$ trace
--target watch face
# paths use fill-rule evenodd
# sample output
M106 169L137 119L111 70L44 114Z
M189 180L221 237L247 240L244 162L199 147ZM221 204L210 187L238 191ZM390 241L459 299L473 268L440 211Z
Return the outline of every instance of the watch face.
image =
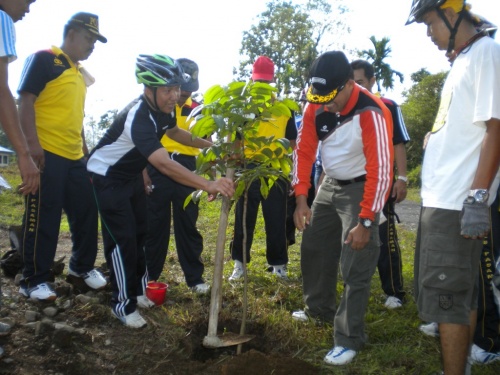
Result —
M365 228L370 228L372 224L372 221L369 219L363 219L362 218L361 223Z
M475 201L479 203L483 203L487 201L489 197L488 190L484 189L479 189L474 191L474 197Z

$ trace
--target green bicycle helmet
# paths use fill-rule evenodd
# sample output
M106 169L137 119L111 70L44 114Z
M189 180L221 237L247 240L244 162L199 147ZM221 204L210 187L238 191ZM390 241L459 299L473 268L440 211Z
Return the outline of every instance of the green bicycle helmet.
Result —
M136 72L137 82L145 85L149 87L178 86L188 82L190 78L183 70L181 65L169 56L156 54L152 55L141 54L137 59L136 64Z

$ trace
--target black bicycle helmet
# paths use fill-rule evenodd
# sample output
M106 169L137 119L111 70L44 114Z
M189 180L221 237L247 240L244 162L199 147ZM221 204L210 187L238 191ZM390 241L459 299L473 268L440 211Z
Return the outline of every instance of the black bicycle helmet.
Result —
M424 14L433 9L437 10L436 11L450 31L450 36L447 50L447 54L449 54L455 49L455 37L459 26L468 8L465 0L462 1L461 10L457 11L458 15L459 15L453 27L450 23L441 7L449 0L413 0L412 6L409 17L406 23L406 25L416 22L421 22Z
M410 14L406 23L408 25L414 22L420 22L423 15L427 12L444 4L447 0L413 0L411 8Z
M472 20L474 26L478 32L483 32L487 33L490 37L494 38L498 27L487 20L484 17L471 13L470 12Z
M150 55L141 54L137 59L136 64L136 75L138 83L142 83L148 87L179 86L189 81L190 77L183 70L181 65L169 56L156 54Z
M181 91L196 92L199 88L199 82L198 78L199 74L199 69L197 64L193 61L189 59L185 58L180 58L175 61L182 67L182 68L185 73L190 77L186 82L181 85Z

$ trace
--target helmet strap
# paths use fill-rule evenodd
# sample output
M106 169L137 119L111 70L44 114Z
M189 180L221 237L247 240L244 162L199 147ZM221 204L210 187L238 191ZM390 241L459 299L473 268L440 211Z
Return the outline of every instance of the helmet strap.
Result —
M451 54L454 49L455 41L455 37L458 30L458 28L464 16L465 3L464 1L464 5L462 9L458 14L458 18L453 27L451 25L444 12L440 7L436 7L436 10L439 15L442 19L443 21L450 31L450 36L447 50L446 54Z
M149 99L147 95L143 95L146 100L149 106L155 111L159 111L159 108L157 102L157 87L153 87L149 86L147 87L152 91L153 95L153 102L151 102L150 97Z
M159 107L157 103L157 89L159 88L155 87L153 89L154 105L155 110L159 111Z

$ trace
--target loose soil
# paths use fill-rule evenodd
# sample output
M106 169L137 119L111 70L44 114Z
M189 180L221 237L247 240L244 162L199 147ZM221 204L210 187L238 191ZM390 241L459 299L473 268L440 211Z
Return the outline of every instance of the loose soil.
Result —
M319 374L319 369L308 363L294 358L292 353L275 353L276 343L258 327L247 326L247 333L257 336L243 347L242 354L236 355L236 347L205 349L202 344L208 325L208 321L190 322L188 327L178 327L168 322L168 306L177 302L169 300L163 305L141 313L148 322L148 327L138 330L125 327L111 315L109 305L110 291L79 293L78 288L66 282L63 275L56 276L54 286L60 297L54 302L43 302L27 299L19 295L17 281L2 275L2 305L0 309L0 320L14 325L9 336L0 337L0 345L6 351L0 362L0 374L20 374L25 375L52 374L91 375L106 374L214 374L277 374L298 375ZM56 258L66 256L65 263L69 260L71 241L68 235L61 235ZM11 249L7 228L0 228L0 255ZM219 322L219 326L225 327L232 332L239 332L239 322ZM185 330L177 344L172 342L171 333ZM207 312L211 297L206 297Z

